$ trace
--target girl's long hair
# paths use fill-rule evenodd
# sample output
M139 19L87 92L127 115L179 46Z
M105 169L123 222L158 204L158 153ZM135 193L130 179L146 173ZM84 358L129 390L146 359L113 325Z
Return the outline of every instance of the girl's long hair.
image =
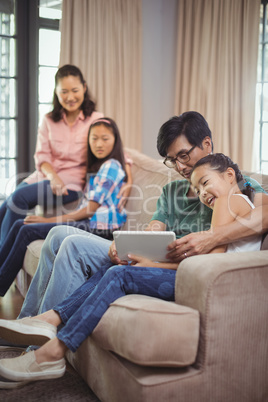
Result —
M90 94L82 73L79 68L73 65L67 64L59 68L55 76L55 85L53 97L53 110L49 113L49 117L55 122L60 121L62 117L62 113L63 109L58 99L56 92L56 88L60 79L71 75L79 78L82 85L86 84L86 90L84 94L84 100L81 106L81 110L82 110L85 117L90 116L96 108L96 103L91 99Z
M221 173L225 172L228 168L232 168L234 170L238 186L241 192L245 195L253 202L255 193L255 189L251 185L251 183L245 180L237 164L232 161L229 157L221 153L215 153L202 158L194 165L192 172L198 167L207 164L213 169Z
M112 119L107 117L103 117L96 120L92 123L89 129L87 147L87 173L97 173L101 165L106 161L110 159L114 159L120 162L121 165L126 174L124 181L128 180L127 179L127 174L125 168L125 160L122 141L117 124ZM92 152L89 144L89 140L90 132L92 128L99 125L103 125L109 129L113 133L115 140L114 144L113 149L109 155L102 159L98 159Z

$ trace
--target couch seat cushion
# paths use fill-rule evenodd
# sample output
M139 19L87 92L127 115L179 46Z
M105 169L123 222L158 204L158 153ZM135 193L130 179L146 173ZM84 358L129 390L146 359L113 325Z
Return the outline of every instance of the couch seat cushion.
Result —
M32 277L34 276L39 260L40 255L42 246L44 242L44 240L36 240L32 242L27 246L27 250L24 259L23 265L23 269Z
M92 334L93 339L104 349L112 351L136 364L147 366L178 367L188 366L195 361L198 346L199 334L199 312L191 308L185 307L172 302L168 302L155 298L139 295L127 295L117 300L111 304Z

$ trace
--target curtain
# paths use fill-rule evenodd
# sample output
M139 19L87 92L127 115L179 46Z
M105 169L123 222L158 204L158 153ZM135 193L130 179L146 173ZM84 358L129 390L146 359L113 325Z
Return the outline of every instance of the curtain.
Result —
M105 116L113 118L117 123L125 146L141 150L141 0L63 0L62 9L60 66L68 63L76 65L80 68L86 79L91 94L97 102L97 109L105 114Z
M230 156L242 169L251 170L251 165L254 129L255 99L257 72L258 43L260 0L178 0L178 21L175 112L177 114L190 110L198 111L206 118L212 131L214 146L214 152L222 152Z

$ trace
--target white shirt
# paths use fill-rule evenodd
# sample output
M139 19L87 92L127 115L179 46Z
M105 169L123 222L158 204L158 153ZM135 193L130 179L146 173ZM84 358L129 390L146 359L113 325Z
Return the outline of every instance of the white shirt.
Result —
M256 251L260 250L261 246L262 236L260 235L255 235L243 240L239 240L233 243L228 245L226 252L239 252L252 251ZM234 194L234 195L243 197L248 203L251 207L252 209L256 209L254 205L246 195L242 194Z

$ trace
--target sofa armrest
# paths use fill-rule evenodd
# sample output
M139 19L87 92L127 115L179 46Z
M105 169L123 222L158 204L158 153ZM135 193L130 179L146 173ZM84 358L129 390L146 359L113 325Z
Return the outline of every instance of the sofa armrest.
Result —
M266 339L268 327L263 317L267 316L268 310L268 251L257 251L255 252L213 254L190 257L183 261L179 266L176 277L175 298L176 303L190 307L199 311L200 315L200 329L199 346L195 366L204 369L209 367L213 369L215 361L220 361L228 367L228 361L232 360L232 351L236 351L236 360L233 369L238 372L248 364L244 354L247 349L247 356L255 356L254 362L262 361L261 365L265 363L266 355L263 350L261 339ZM247 375L252 378L252 374Z
M190 307L197 310L201 313L205 314L207 296L215 280L225 272L250 268L268 266L268 251L257 251L255 252L225 253L204 255L189 257L181 262L177 271L175 287L175 299L176 303Z

